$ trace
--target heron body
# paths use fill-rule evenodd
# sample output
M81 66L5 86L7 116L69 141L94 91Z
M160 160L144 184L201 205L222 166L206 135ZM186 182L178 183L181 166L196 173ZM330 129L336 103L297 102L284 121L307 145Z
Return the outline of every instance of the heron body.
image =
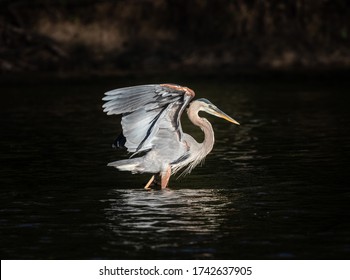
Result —
M194 91L186 87L170 84L156 84L152 85L142 85L117 89L105 93L103 109L109 115L113 114L122 115L122 132L116 140L115 145L119 147L124 147L133 155L128 159L112 162L108 164L122 171L130 171L134 173L150 173L160 176L160 184L162 188L167 187L170 176L184 168L183 174L190 173L193 168L201 162L212 149L215 141L214 134L211 124L207 119L198 116L198 111L203 111L239 125L239 123L227 115L206 99L200 99L191 101L195 95ZM182 114L186 108L189 119L195 125L200 127L204 133L204 139L202 143L198 143L191 135L183 132L180 120ZM144 188L149 188L155 179L154 175Z

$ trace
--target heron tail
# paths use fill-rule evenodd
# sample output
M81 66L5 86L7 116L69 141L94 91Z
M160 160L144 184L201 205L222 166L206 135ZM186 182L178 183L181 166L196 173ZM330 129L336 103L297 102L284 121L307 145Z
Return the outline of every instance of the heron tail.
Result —
M133 159L128 159L116 161L110 163L109 162L107 166L111 166L116 168L121 171L130 171L133 173L138 173L143 171L142 162L142 158L131 158Z

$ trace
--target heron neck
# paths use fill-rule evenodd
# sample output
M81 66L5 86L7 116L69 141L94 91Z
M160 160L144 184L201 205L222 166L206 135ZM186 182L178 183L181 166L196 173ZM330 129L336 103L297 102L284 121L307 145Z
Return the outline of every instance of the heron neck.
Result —
M193 124L201 128L201 129L204 133L204 139L202 143L198 144L202 146L203 156L206 156L212 149L215 141L214 134L211 123L206 119L198 116L198 113L190 113L188 114L189 118Z

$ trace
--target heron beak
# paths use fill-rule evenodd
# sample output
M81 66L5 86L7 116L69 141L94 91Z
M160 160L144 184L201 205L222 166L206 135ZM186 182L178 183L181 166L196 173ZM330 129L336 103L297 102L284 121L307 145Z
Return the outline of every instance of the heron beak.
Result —
M241 125L238 122L219 109L215 106L212 106L207 108L206 112L213 115L226 120L237 125Z

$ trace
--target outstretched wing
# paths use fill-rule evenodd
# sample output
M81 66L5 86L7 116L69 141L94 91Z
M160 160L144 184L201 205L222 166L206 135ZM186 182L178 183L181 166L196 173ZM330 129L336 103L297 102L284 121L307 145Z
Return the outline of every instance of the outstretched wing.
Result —
M108 115L115 114L122 114L122 123L123 134L126 139L125 146L129 152L137 153L151 149L155 144L159 144L160 137L166 137L170 140L182 141L183 132L181 127L180 118L184 110L194 96L194 92L188 88L170 84L156 84L152 85L142 85L117 89L105 93L104 101L106 101L103 106L104 110ZM162 130L160 135L160 129Z

